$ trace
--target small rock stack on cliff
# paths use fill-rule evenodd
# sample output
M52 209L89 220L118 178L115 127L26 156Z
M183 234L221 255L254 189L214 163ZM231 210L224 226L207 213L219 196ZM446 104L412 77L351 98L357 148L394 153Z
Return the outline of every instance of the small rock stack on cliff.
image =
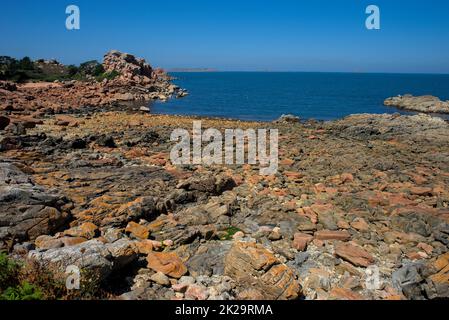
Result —
M108 53L104 56L103 64L105 71L110 72L116 71L120 73L122 80L133 80L139 83L144 82L150 83L150 79L156 79L158 75L154 73L152 68L144 59L140 59L130 54L124 53L117 51L113 50Z

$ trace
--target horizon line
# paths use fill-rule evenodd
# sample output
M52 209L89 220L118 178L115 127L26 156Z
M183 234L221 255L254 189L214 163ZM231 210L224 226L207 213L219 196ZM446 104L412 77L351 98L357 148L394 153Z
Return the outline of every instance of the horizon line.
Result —
M167 72L178 73L234 73L238 72L243 73L317 73L340 74L380 74L403 75L449 75L449 72L400 72L378 71L369 71L365 72L361 71L312 71L290 70L223 70L211 68L165 68L161 67Z

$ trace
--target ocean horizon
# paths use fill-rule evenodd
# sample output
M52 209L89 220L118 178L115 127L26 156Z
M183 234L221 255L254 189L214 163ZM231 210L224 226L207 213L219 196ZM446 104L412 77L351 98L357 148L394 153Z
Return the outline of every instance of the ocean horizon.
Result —
M385 113L416 114L416 113L382 105L384 100L393 96L411 94L415 96L422 95L432 95L444 100L449 100L449 74L385 73L317 72L285 71L229 71L195 72L175 72L169 73L177 79L173 82L190 92L189 96L182 99L171 99L165 102L150 102L151 113L157 114L186 115L225 118L254 121L272 121L279 118L282 114L293 114L303 119L334 120L353 114L366 113L381 114ZM449 115L433 114L448 120Z

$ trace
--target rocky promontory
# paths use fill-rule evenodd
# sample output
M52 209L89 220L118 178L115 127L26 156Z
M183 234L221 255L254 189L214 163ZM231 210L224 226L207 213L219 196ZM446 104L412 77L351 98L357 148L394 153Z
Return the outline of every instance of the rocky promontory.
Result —
M384 101L384 106L392 106L400 108L405 110L414 111L425 113L436 113L449 114L449 101L442 101L437 97L432 96L428 95L424 96L400 95L398 96L389 98Z
M161 69L153 69L144 59L140 59L130 54L110 50L105 56L102 65L94 62L89 62L82 65L83 71L81 80L57 80L53 82L41 81L15 84L5 81L0 81L0 105L1 110L14 113L28 114L33 113L41 114L51 112L56 113L61 110L74 109L81 107L93 106L98 107L123 102L142 102L159 99L164 101L173 96L182 97L187 93L171 82L171 78ZM36 69L48 68L49 65L58 66L58 72L63 73L65 69L55 62L36 62ZM89 75L96 72L88 69L97 69L101 70L96 77Z

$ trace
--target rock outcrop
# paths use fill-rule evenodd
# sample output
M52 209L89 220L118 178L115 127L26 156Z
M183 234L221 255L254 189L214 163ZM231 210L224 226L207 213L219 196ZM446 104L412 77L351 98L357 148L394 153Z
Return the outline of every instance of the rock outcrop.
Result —
M426 113L438 113L449 114L449 101L442 101L438 98L430 95L424 96L419 96L406 95L402 96L393 97L389 98L384 101L384 105L397 107L406 110L421 112Z
M154 69L143 59L137 58L130 54L112 51L104 55L103 67L108 75L104 80L98 81L93 78L89 81L65 81L53 83L32 83L16 85L5 81L0 81L0 111L6 111L21 115L25 114L29 115L33 113L41 115L47 113L56 113L66 110L78 109L84 107L105 107L124 102L143 102L153 100L160 100L164 101L172 97L182 97L186 95L186 91L171 83L171 78L160 69Z
M285 300L296 299L300 297L301 291L300 285L296 278L292 269L284 264L281 264L274 254L259 244L253 243L235 242L225 259L225 274L233 279L243 288L253 288L251 295L254 298L261 298L269 300ZM244 289L243 294L247 293Z
M43 268L52 272L56 278L63 279L67 278L66 271L69 266L75 266L86 275L95 281L102 282L114 272L119 271L128 265L138 257L131 242L125 239L119 240L113 243L104 243L96 239L76 245L60 248L55 248L47 250L43 250L31 251L28 256L29 260L36 262L42 266Z
M138 82L142 82L146 78L150 79L154 79L158 77L158 74L153 72L152 68L144 59L140 59L130 54L126 53L122 53L116 50L112 50L105 55L103 61L103 65L104 69L108 72L118 72L121 78L127 80L132 80Z
M300 117L290 114L283 114L279 119L274 122L279 123L299 123L300 121Z
M12 247L13 243L33 240L42 235L52 234L58 231L62 228L67 225L70 215L67 209L68 202L66 198L53 191L47 190L43 187L35 184L31 177L12 164L2 162L0 168L0 248Z

